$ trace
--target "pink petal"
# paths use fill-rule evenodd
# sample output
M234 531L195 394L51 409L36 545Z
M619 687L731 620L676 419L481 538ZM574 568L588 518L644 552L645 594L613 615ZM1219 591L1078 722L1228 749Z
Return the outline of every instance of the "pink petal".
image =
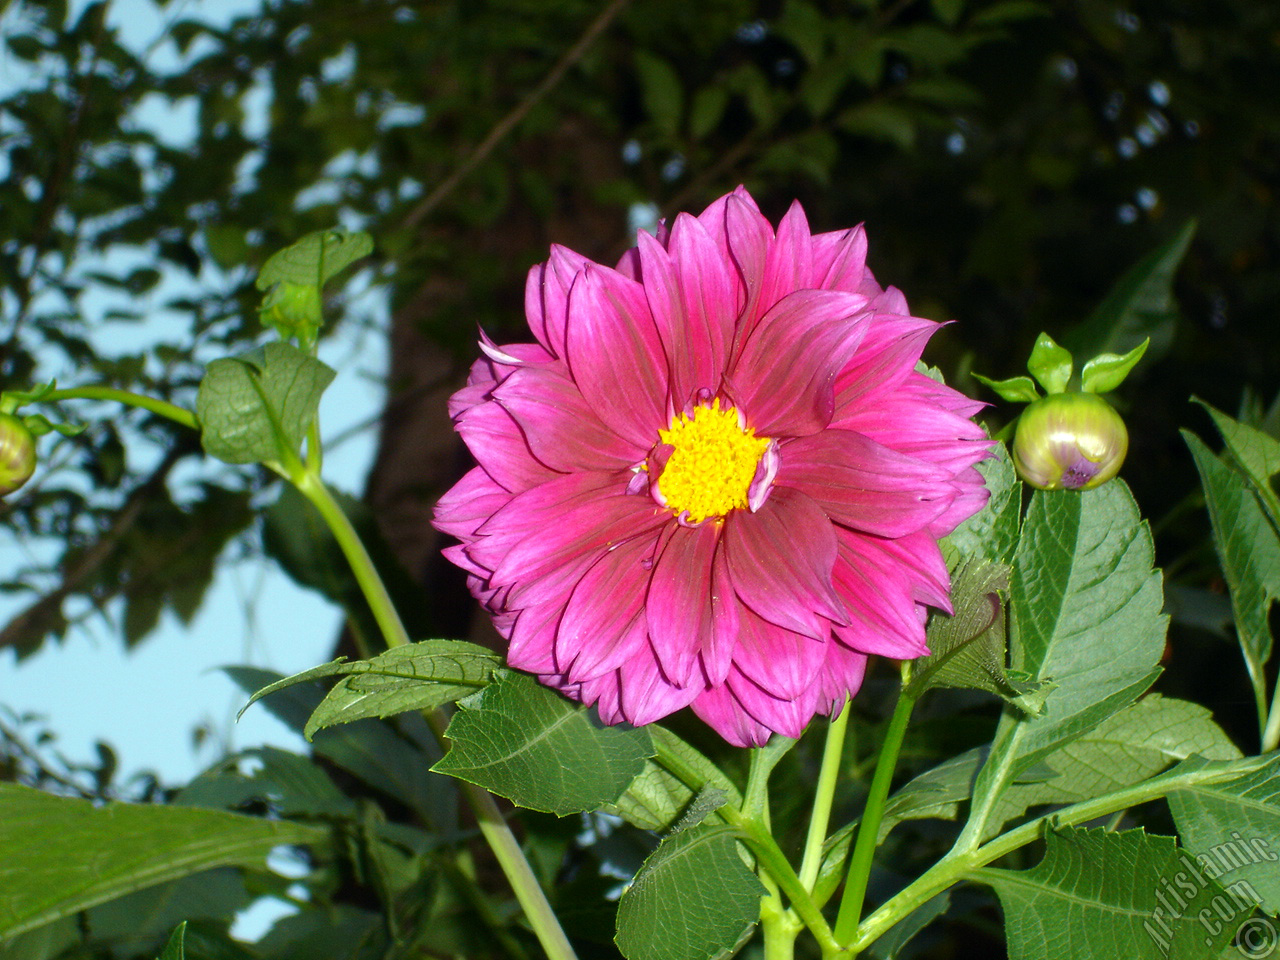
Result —
M774 301L762 300L762 283L770 245L774 237L773 228L761 214L752 199L744 192L731 194L726 200L725 213L725 227L728 245L747 293L747 299L741 310L734 346L735 355L762 315L773 305Z
M733 658L734 666L746 677L774 697L791 700L801 697L813 683L821 668L825 658L826 643L770 623L745 608L741 612L739 642Z
M812 238L813 281L803 285L826 289L859 292L866 273L867 240L864 228L860 225L852 229L816 235Z
M862 685L869 659L866 655L851 649L838 642L827 644L827 657L819 679L819 700L817 711L825 715L837 716L846 698L855 695Z
M713 638L718 630L725 631L727 624L717 624L712 602L713 563L720 540L720 525L713 522L689 528L671 524L664 533L662 548L652 573L645 607L651 642L664 672L675 685L687 685L699 662L698 655L704 647L723 648Z
M534 456L551 469L566 472L577 470L606 470L627 467L642 460L648 449L625 439L607 427L564 370L552 365L517 370L494 390L494 397L511 415L519 425Z
M581 273L570 296L571 321L567 331L568 360L575 381L590 409L616 433L644 451L656 443L658 430L668 425L666 361L657 329L645 299L643 287L604 267L589 264Z
M576 275L590 260L560 245L552 245L549 260L532 268L526 281L525 304L526 316L531 330L541 345L554 356L563 358L567 317L568 294Z
M494 513L510 501L512 495L500 485L482 468L474 467L437 501L434 513L433 525L442 532L461 539L473 536L478 528Z
M869 539L847 531L841 531L839 555L833 569L833 580L851 615L847 625L833 626L833 635L838 641L863 653L877 654L898 659L911 659L927 653L922 612L914 602L911 578L892 559L867 548Z
M832 421L832 426L841 426L843 417L867 396L879 396L889 394L910 375L928 340L940 326L932 321L912 317L900 318L875 314L859 350L837 378L835 389L836 411Z
M789 489L775 489L774 494L756 514L736 510L726 518L724 536L728 570L737 596L757 614L775 624L821 641L829 635L830 621L846 622L846 613L830 579L837 548L835 530L821 509L804 494Z
M654 548L652 539L638 537L606 552L578 579L566 606L556 634L555 646L557 666L570 682L582 682L615 670L625 661L647 646L646 625L643 615L649 571L643 564L651 559Z
M730 744L739 747L758 747L766 744L773 732L747 713L727 685L727 683L704 691L691 704L693 712Z
M702 689L699 685L691 684L683 688L672 685L662 673L651 650L628 659L616 672L582 683L581 688L583 702L595 704L604 723L616 723L625 720L637 727L663 718L688 705Z
M928 531L931 536L940 537L948 535L963 521L984 508L989 498L989 492L979 472L971 466L960 473L956 478L953 484L958 493L950 502L947 509L929 524Z
M510 413L497 402L487 402L472 407L457 418L456 428L480 465L502 486L513 493L522 492L558 475L533 456L524 434Z
M844 430L833 429L787 442L780 451L781 461L777 484L803 491L835 522L863 532L886 537L899 537L920 529L942 513L954 495L949 473L938 466L907 456L863 436Z

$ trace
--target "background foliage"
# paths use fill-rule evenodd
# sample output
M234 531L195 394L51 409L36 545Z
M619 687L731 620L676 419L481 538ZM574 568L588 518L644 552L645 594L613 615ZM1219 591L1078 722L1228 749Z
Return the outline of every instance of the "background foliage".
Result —
M141 390L191 408L205 361L252 345L261 334L253 276L270 254L308 232L338 224L370 231L377 243L354 286L385 288L391 304L389 398L364 499L384 537L384 565L398 562L415 636L486 636L427 523L431 503L465 467L442 402L470 364L477 323L498 341L521 337L523 274L556 241L597 259L615 259L629 244L629 218L696 208L743 182L774 219L798 196L817 230L866 221L877 278L902 288L919 314L961 321L936 338L931 359L962 389L971 367L992 377L1015 375L1040 329L1086 355L1153 336L1152 352L1120 393L1134 443L1124 474L1154 529L1175 623L1163 692L1195 695L1252 751L1249 682L1221 644L1230 615L1180 426L1211 434L1190 393L1275 432L1280 363L1273 333L1280 288L1278 8L1261 0L1154 2L738 0L485 0L414 4L277 0L221 29L167 4L168 30L148 51L125 47L107 3L10 2L0 10L7 68L33 77L0 99L0 390L51 378ZM403 720L322 730L314 742L320 767L271 751L233 759L180 792L152 785L157 799L342 822L346 845L312 854L305 910L249 953L219 934L235 908L288 885L272 872L219 866L202 917L166 908L191 897L167 887L135 892L147 905L101 907L43 931L44 956L155 956L178 918L218 956L308 956L318 936L344 936L353 956L524 950L528 935L486 912L487 868L436 854L466 836L445 781L426 772L434 748L417 723ZM39 478L0 506L6 536L52 545L31 568L0 571L0 588L23 597L26 607L0 630L0 644L24 656L64 635L72 618L118 612L125 644L141 643L166 607L189 620L226 550L268 549L300 580L349 605L351 588L319 555L286 543L288 499L261 521L250 505L274 500L269 474L208 464L191 438L139 411L92 418L80 437L45 440ZM526 841L567 905L587 904L571 932L591 942L612 874L630 875L653 842L645 834L527 814ZM960 695L923 706L907 754L919 768L990 738L992 722ZM1171 299L1141 295L1113 343L1087 317L1125 268L1160 249L1173 266L1189 241ZM6 732L0 742L4 778L56 787L62 774ZM294 688L266 704L300 728L321 692ZM106 761L83 791L99 796L115 790ZM879 723L874 680L860 722ZM812 759L801 750L785 759L798 775ZM355 299L343 323L371 322Z

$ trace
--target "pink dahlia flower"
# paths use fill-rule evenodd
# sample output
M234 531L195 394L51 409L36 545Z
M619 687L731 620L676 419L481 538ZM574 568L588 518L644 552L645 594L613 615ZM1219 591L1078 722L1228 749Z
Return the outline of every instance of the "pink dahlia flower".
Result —
M497 346L485 339L467 385L450 402L455 424L479 464L438 502L436 525L462 542L445 553L469 573L470 587L509 642L508 664L597 709L606 723L647 724L686 706L735 745L762 745L773 731L796 738L815 714L829 714L860 688L869 654L901 659L924 655L926 605L948 610L949 577L936 540L983 506L987 493L974 464L989 453L989 440L969 418L982 406L914 369L937 323L911 316L901 292L880 287L865 266L866 240L862 228L812 235L801 206L794 204L775 230L741 187L695 216L681 214L655 237L643 232L615 270L558 246L528 277L525 309L536 344Z

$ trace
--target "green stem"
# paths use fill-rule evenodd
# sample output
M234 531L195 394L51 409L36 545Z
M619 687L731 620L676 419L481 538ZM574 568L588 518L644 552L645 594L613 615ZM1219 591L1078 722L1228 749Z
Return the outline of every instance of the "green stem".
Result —
M974 874L981 868L1041 837L1047 823L1074 825L1090 821L1165 796L1174 790L1189 786L1229 781L1254 771L1273 761L1274 757L1256 757L1210 772L1200 769L1185 771L1178 769L1108 795L1079 803L1042 815L975 848L962 851L954 849L908 886L867 917L860 926L850 948L854 955L870 946L892 926L939 893Z
M1268 753L1280 747L1280 681L1278 681L1272 699L1268 718L1262 734L1261 753Z
M333 534L348 561L389 648L410 644L410 638L370 557L350 520L319 477L303 468L290 477L300 491L318 510Z
M799 876L802 885L810 892L814 889L821 866L823 845L827 834L836 785L839 775L850 711L850 702L847 696L838 716L829 723L814 801Z
M848 874L835 928L837 943L848 944L854 937L862 911L879 829L897 760L915 700L905 694L906 665L903 661L903 684L881 748L879 759L870 786L865 808L859 823Z
M130 406L140 408L165 417L191 429L198 429L198 423L192 412L161 400L132 392L109 387L93 386L80 387L54 390L41 397L39 402L54 402L63 400L78 399L115 401Z
M550 960L576 960L576 955L508 825L490 794L475 784L459 781L476 817L478 825L512 887L518 901ZM303 469L290 477L298 488L318 509L333 533L349 563L389 647L403 646L410 642L407 632L373 563L349 519L318 476ZM443 744L446 719L439 710L424 714L438 740Z

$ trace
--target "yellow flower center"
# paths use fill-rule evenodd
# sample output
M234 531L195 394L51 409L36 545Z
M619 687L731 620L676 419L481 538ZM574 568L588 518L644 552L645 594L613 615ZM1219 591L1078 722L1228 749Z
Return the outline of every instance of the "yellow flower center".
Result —
M689 521L696 523L710 516L722 516L735 509L748 507L748 493L762 455L769 446L769 438L755 437L753 429L740 426L738 410L731 406L722 408L718 398L711 405L699 405L688 415L682 413L675 416L667 429L659 431L660 441L674 448L657 482L666 505L679 515L687 511Z

